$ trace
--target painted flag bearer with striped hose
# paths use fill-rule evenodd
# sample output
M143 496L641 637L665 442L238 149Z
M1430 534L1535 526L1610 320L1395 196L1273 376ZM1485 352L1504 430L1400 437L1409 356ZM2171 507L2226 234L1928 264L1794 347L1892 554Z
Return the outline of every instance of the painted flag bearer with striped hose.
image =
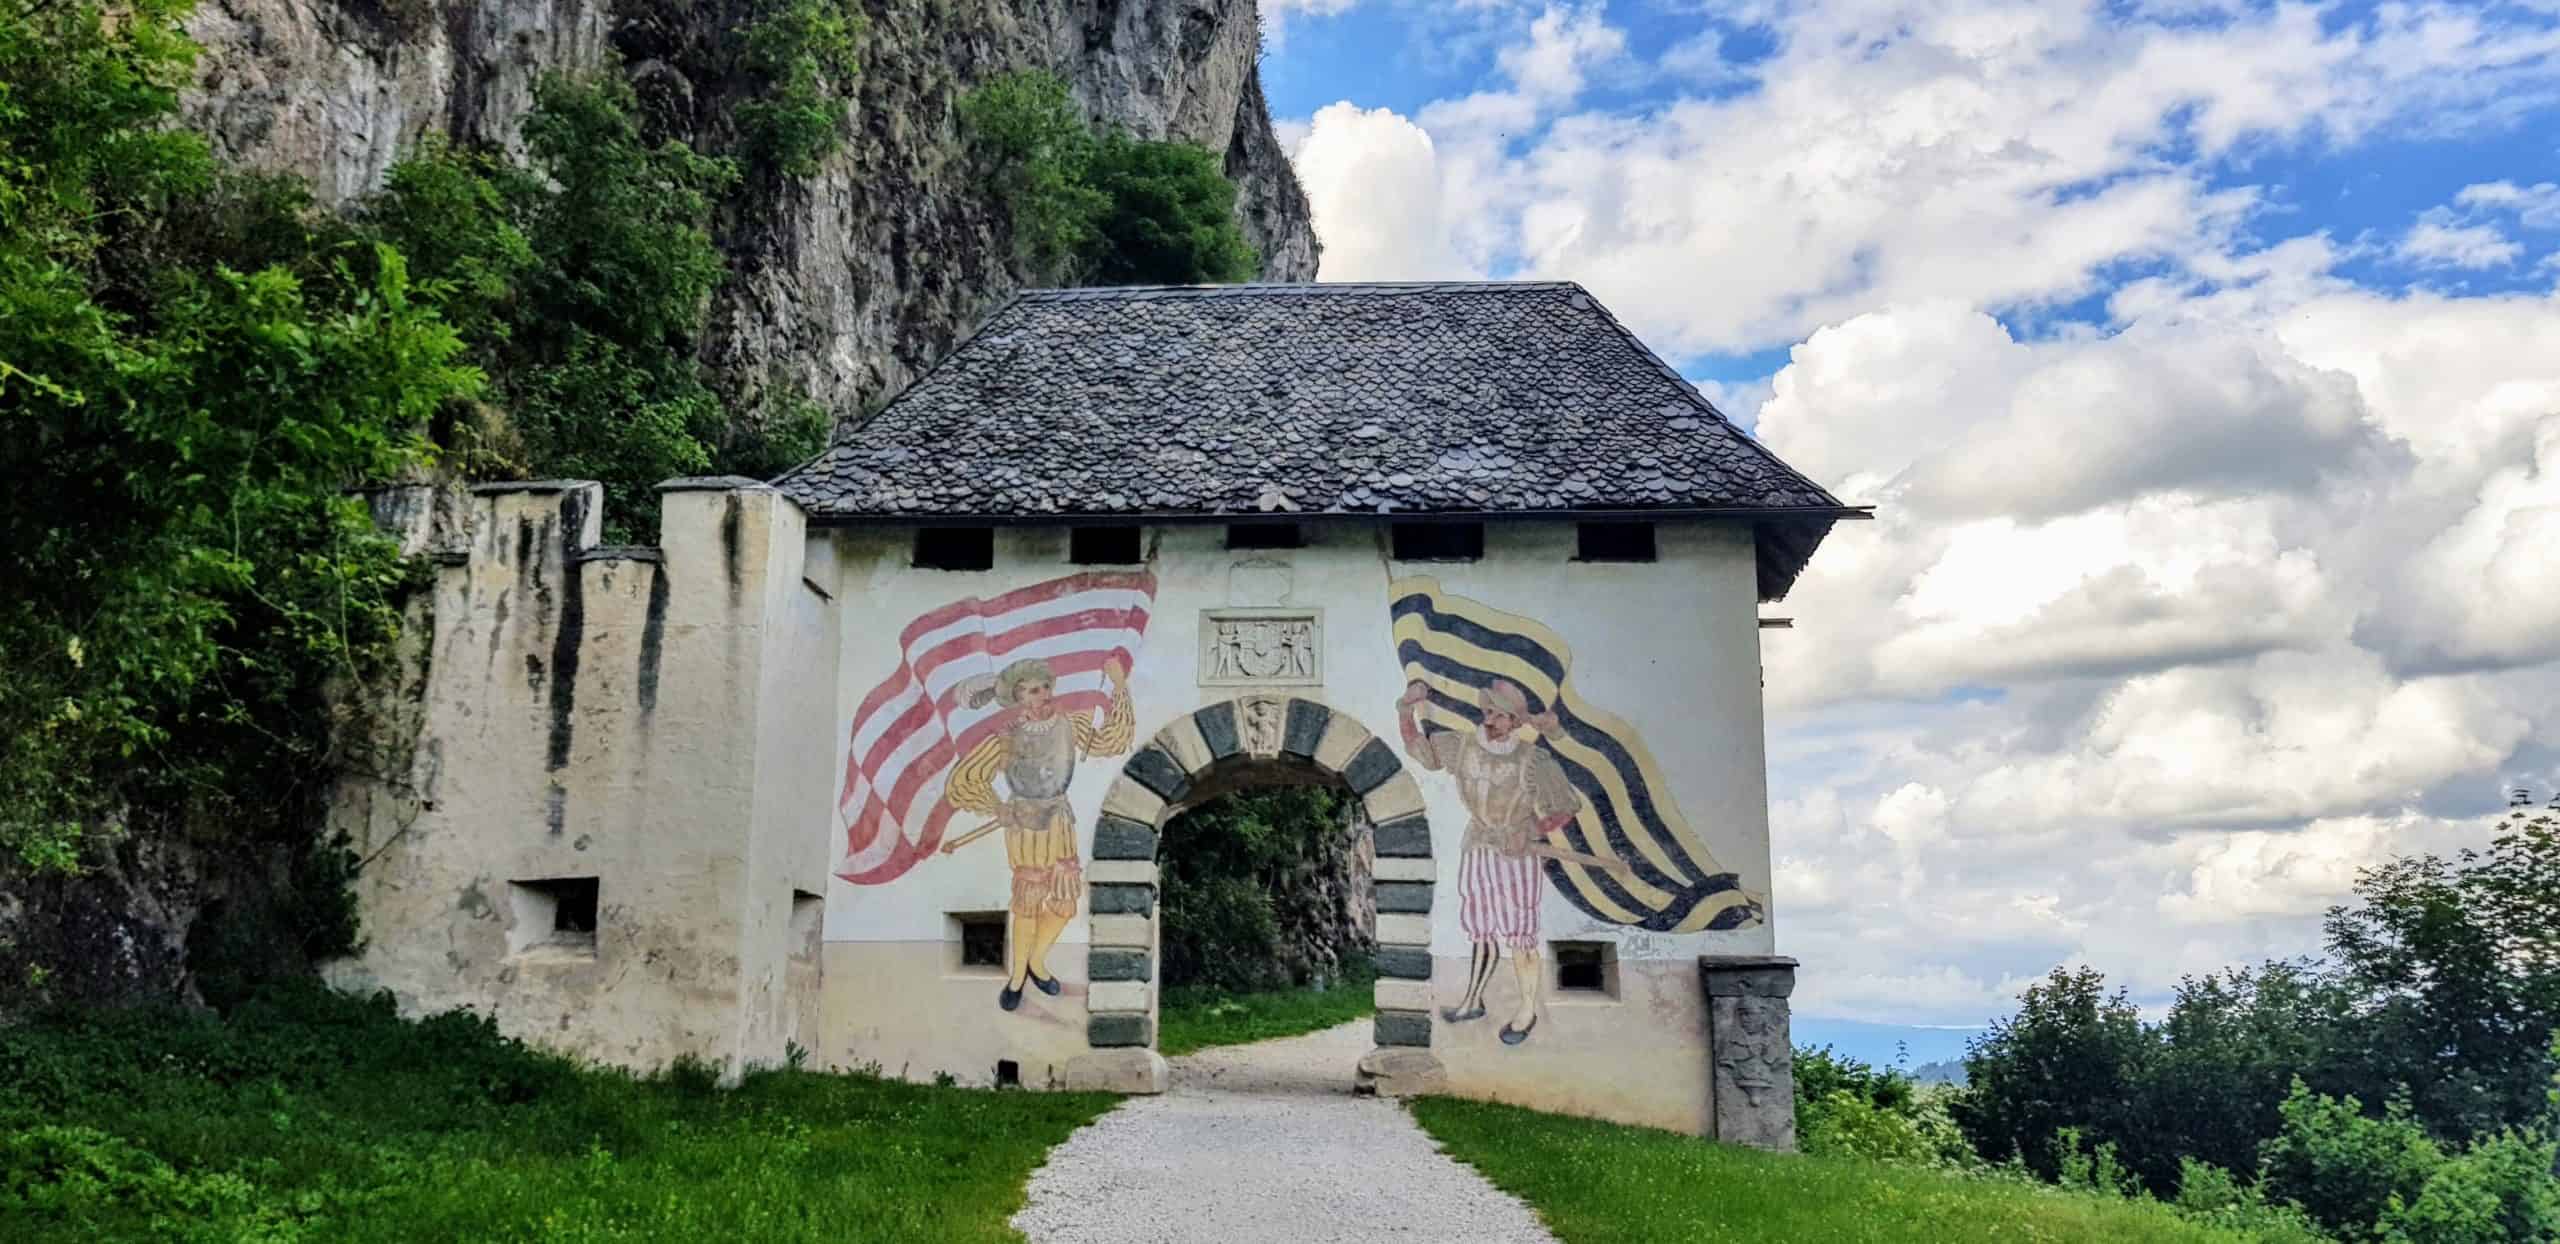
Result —
M1399 703L1399 728L1406 751L1424 768L1452 774L1470 818L1462 840L1459 886L1461 926L1473 946L1467 985L1459 1004L1442 1010L1443 1020L1457 1024L1485 1017L1484 991L1504 950L1510 953L1519 990L1518 1009L1498 1034L1506 1046L1524 1042L1537 1024L1542 982L1539 911L1543 890L1540 862L1547 839L1573 820L1582 803L1557 760L1521 727L1552 733L1557 727L1552 715L1532 715L1522 689L1507 681L1493 680L1478 694L1480 720L1476 731L1425 733L1416 714L1431 696L1427 684L1415 679Z

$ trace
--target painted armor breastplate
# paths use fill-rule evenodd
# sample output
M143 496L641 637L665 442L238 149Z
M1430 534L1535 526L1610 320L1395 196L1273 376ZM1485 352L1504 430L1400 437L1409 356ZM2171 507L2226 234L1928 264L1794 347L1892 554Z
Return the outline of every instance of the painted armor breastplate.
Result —
M1019 723L1013 727L1008 764L1003 771L1011 797L1018 799L1052 799L1065 795L1074 764L1073 733L1068 719L1062 715L1043 721Z

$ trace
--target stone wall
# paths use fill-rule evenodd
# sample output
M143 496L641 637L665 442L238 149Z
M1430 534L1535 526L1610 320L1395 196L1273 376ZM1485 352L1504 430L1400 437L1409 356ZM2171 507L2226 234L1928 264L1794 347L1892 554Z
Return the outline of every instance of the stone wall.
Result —
M527 483L476 488L442 548L421 663L415 746L406 775L347 788L337 814L366 863L358 882L366 945L330 973L343 988L390 988L408 1014L465 1006L493 1016L506 1032L581 1056L644 1069L688 1056L723 1068L783 1061L790 1044L814 1048L825 846L808 828L828 817L829 722L837 621L834 603L807 577L801 514L777 493L746 480L669 483L659 548L599 546L600 487L591 483Z

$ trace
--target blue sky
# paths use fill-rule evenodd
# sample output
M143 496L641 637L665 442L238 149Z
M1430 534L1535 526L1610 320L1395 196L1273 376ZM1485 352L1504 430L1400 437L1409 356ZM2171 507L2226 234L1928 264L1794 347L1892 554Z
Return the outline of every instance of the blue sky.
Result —
M1774 883L1781 948L1807 959L1804 1014L1894 1024L1973 1025L2056 963L2092 963L2156 1004L2184 973L2317 950L2317 917L2376 859L2479 840L2508 785L2550 789L2560 763L2560 235L2560 2L2264 5L2243 0L1820 0L1810 3L1266 0L1265 88L1315 209L1328 280L1531 276L1580 280L1780 455L1881 517L1836 534L1780 613L1798 622L1767 641Z

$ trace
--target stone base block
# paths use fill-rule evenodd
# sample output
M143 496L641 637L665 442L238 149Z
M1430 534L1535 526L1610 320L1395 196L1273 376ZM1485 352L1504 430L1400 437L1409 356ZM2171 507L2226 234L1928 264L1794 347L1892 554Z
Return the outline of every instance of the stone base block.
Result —
M1356 1094L1390 1097L1418 1096L1446 1091L1448 1074L1440 1059L1427 1049L1412 1047L1381 1047L1364 1056L1357 1066L1354 1089Z
M1168 1085L1168 1066L1164 1058L1152 1049L1129 1048L1097 1051L1074 1057L1066 1063L1060 1087L1068 1091L1090 1091L1153 1095L1165 1092Z

